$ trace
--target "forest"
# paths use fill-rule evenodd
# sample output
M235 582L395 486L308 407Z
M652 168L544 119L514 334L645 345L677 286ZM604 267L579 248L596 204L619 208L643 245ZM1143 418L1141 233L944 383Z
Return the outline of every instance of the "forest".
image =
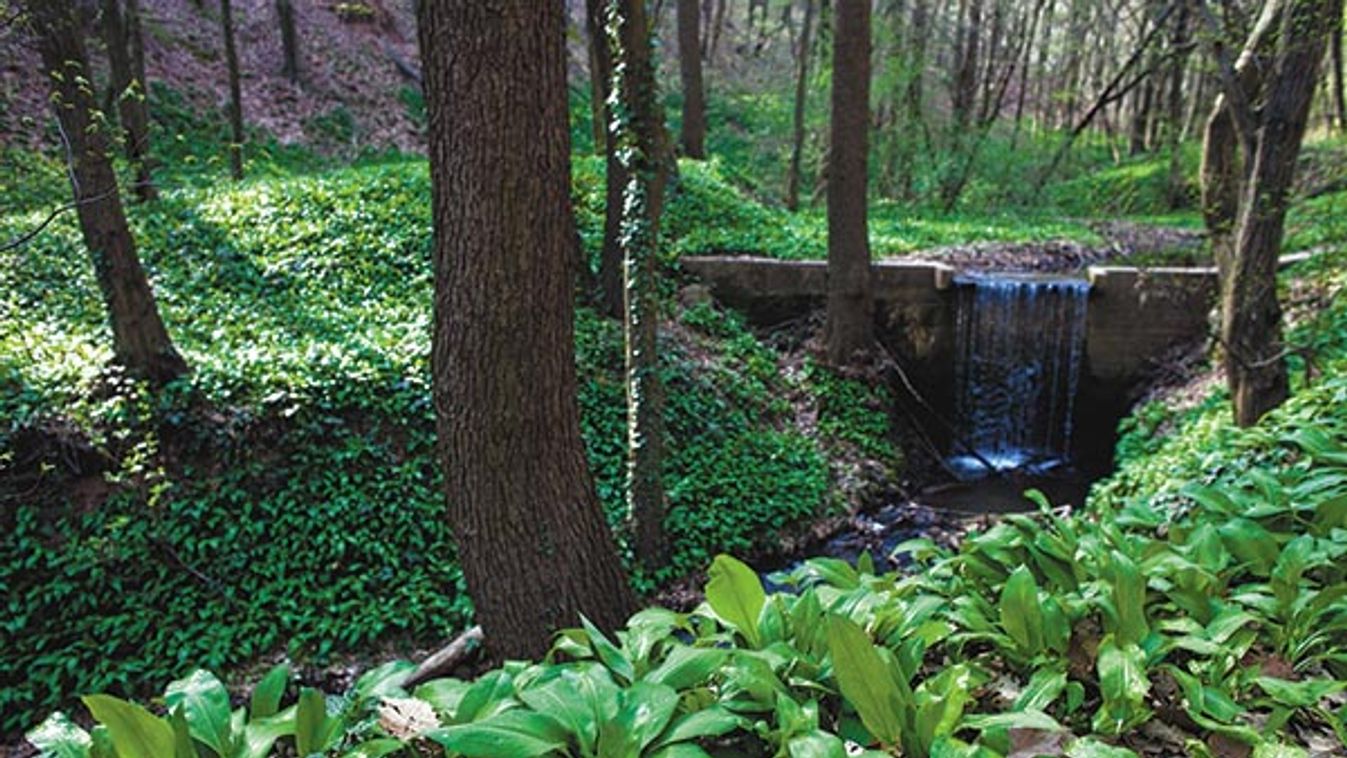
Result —
M1311 758L1347 755L1347 259L1347 109L1340 0L0 0L0 754L26 758L209 758L437 756L448 758L878 758Z

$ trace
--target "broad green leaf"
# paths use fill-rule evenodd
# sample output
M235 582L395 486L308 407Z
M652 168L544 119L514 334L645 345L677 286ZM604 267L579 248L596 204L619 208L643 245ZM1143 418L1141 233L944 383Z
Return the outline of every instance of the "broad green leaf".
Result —
M54 758L89 758L91 753L92 739L88 733L72 721L63 713L58 711L50 715L43 722L26 733L24 738L45 755Z
M660 737L656 744L657 748L678 742L724 735L741 726L744 719L719 706L713 706L703 710L696 711L675 721Z
M275 715L279 710L281 700L290 678L290 670L288 664L281 663L271 669L255 686L250 700L249 719L266 718Z
M606 635L582 615L581 621L590 643L599 660L625 683L632 683L636 677L634 665L620 649L608 639Z
M429 731L424 736L468 758L535 758L563 748L566 742L564 728L545 715L514 708L481 721Z
M483 720L497 714L510 707L513 702L514 683L510 673L497 669L485 674L472 684L463 695L453 716L454 722L461 723Z
M276 741L284 736L295 735L298 706L291 706L283 711L268 717L251 720L244 729L244 758L266 758L271 755L272 748Z
M683 645L677 645L671 649L667 657L658 667L646 674L643 680L651 683L664 684L678 691L704 684L714 671L723 664L728 654L726 650L721 648L695 648Z
M582 693L578 681L580 677L572 671L564 671L555 677L518 693L518 698L535 711L545 713L557 720L566 730L576 737L582 753L592 753L597 740L599 723L593 708Z
M836 736L822 731L814 731L812 733L791 739L788 744L789 758L847 758L846 748L842 740Z
M297 707L294 735L298 751L302 757L325 751L328 748L333 729L333 720L328 717L325 697L321 692L313 688L304 688L301 692Z
M669 723L678 705L678 693L666 686L641 682L622 692L621 699L622 703L616 718L601 725L598 749L599 756L639 755L643 749L652 744Z
M169 721L173 730L175 743L174 748L174 758L198 758L198 756L183 709L179 706L170 714Z
M722 554L715 558L708 573L709 579L706 589L706 600L716 615L739 631L753 648L761 648L761 640L758 629L758 620L766 601L765 593L757 575L751 568L734 558Z
M1117 629L1114 631L1120 644L1140 644L1150 631L1145 617L1146 581L1133 561L1121 552L1115 550L1111 554L1107 579L1111 584L1113 607L1116 614Z
M454 715L470 686L461 680L450 678L432 680L419 685L413 693L413 697L428 702L439 713L447 717Z
M999 609L1002 627L1021 650L1028 656L1035 656L1043 650L1043 625L1042 612L1038 599L1038 586L1032 574L1027 567L1021 566L1009 576L1000 596Z
M1095 730L1104 734L1118 734L1146 719L1149 714L1143 703L1151 685L1145 673L1145 655L1139 646L1132 644L1119 646L1112 635L1108 635L1101 641L1098 653L1097 665L1104 702L1093 721Z
M1032 710L1045 711L1061 694L1065 690L1067 683L1067 677L1064 671L1044 668L1035 671L1026 687L1021 692L1014 702L1015 710L1019 711Z
M175 754L173 729L167 722L153 715L141 706L108 695L97 694L84 696L82 700L97 721L106 726L112 742L121 758L164 758Z
M960 724L960 728L982 731L993 729L1029 729L1045 731L1065 731L1064 727L1049 715L1040 711L1028 710L1016 712L966 716Z
M360 676L352 688L352 702L356 705L383 697L405 696L402 685L416 668L414 664L400 659L386 663Z
M1347 681L1329 680L1321 679L1302 681L1290 681L1268 676L1260 676L1255 680L1259 687L1270 697L1283 705L1293 707L1311 707L1316 705L1325 697L1331 694L1347 690Z
M165 703L170 710L181 708L189 728L191 736L213 750L219 756L230 756L234 750L234 735L230 724L231 712L228 692L218 678L208 671L197 670L185 678L170 683L165 691Z
M834 673L840 692L856 710L866 728L885 745L894 746L900 743L902 730L900 713L903 705L899 689L892 678L889 669L864 631L852 621L842 616L833 615L828 618L828 638Z

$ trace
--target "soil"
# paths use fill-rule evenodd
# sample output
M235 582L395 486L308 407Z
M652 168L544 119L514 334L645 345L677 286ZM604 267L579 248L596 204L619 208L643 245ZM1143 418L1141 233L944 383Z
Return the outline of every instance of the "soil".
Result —
M1150 263L1162 259L1166 265L1208 265L1202 259L1204 235L1199 231L1151 225L1121 220L1091 223L1091 228L1104 239L1101 243L1090 244L1066 240L1039 242L983 242L935 248L900 257L907 259L934 260L968 272L1035 273L1079 273L1089 266L1109 263L1127 266L1131 258Z

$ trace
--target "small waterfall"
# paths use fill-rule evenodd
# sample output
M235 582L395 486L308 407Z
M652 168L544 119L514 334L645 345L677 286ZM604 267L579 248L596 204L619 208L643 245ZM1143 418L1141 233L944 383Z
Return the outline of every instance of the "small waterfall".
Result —
M962 440L977 450L974 456L956 442L951 463L956 470L975 478L986 473L986 467L979 457L1001 470L1065 461L1071 448L1072 418L1083 350L1088 283L1080 280L973 275L958 278L956 401L957 424Z

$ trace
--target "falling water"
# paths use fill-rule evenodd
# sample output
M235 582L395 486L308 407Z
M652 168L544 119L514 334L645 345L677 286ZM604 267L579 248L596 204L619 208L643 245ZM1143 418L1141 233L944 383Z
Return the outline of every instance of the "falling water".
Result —
M1083 350L1088 282L1076 280L997 276L971 276L958 278L956 408L960 438L955 444L952 468L972 478L986 474L987 463L1002 470L1064 462L1071 448L1072 416Z

